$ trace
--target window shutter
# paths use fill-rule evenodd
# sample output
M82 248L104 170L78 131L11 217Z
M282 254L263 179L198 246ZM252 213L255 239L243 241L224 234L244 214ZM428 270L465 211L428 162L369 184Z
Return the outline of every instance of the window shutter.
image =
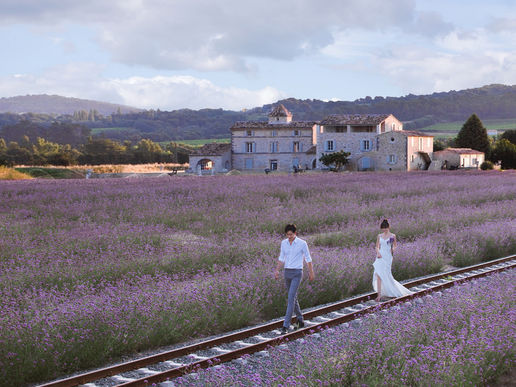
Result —
M303 143L300 143L299 147L299 151L302 152L303 152Z
M243 147L243 152L246 153L247 149L246 150L247 143L244 142Z
M252 144L252 151L253 153L256 152L256 144L254 141Z

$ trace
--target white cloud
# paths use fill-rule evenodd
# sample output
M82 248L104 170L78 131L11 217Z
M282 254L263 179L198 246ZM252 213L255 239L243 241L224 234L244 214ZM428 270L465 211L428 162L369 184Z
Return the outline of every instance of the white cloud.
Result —
M469 34L465 37L453 33L436 43L435 47L428 47L413 45L407 45L398 47L394 55L379 55L372 56L375 68L398 85L408 93L423 94L441 91L455 90L481 86L486 84L497 83L513 84L516 77L516 45L512 43L507 46L506 42L497 43L482 30L478 30L473 34Z
M92 63L81 63L52 68L40 76L21 74L5 77L0 77L0 96L10 96L24 94L55 94L72 97L107 101L142 108L168 110L187 108L195 109L208 108L222 108L232 110L260 106L285 98L285 94L270 86L255 90L240 88L218 86L206 79L201 79L190 76L178 76L132 77L121 79L109 79L102 76L103 67Z
M98 32L98 43L120 63L141 65L161 69L181 69L251 71L255 58L270 58L284 60L291 60L302 55L315 53L333 43L335 33L357 29L364 31L383 31L393 29L401 29L429 34L438 33L440 28L449 28L436 13L416 13L415 0L326 0L322 3L318 0L265 0L258 2L235 0L173 0L91 0L87 2L51 0L4 0L0 5L0 20L9 23L23 23L53 25L68 23L94 26Z

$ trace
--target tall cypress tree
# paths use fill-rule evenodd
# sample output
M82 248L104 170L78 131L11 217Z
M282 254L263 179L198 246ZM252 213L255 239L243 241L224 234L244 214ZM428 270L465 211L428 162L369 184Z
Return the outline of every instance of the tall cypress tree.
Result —
M461 129L459 133L455 142L457 147L465 148L469 148L486 153L488 153L490 146L489 140L486 129L483 124L479 118L476 114L472 114L464 124Z

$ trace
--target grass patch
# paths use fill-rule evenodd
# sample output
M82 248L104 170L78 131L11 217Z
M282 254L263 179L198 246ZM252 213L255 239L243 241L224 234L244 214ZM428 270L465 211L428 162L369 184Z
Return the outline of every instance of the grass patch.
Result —
M224 138L220 139L201 139L189 140L185 140L175 141L179 144L182 144L196 147L200 147L208 143L230 143L230 138Z
M64 168L54 168L32 167L23 167L14 169L18 172L29 176L33 178L63 179L73 179L84 178L84 174L75 170Z
M93 128L91 129L91 133L92 135L96 135L104 133L113 132L117 132L130 131L135 129L131 127L106 127L104 128Z
M22 172L15 169L2 166L0 166L0 180L16 180L31 179L32 177L28 174Z
M455 135L458 133L464 124L464 122L460 121L453 122L443 123L436 124L429 126L423 128L417 129L418 131L434 133L444 137ZM499 134L506 130L512 129L516 129L516 118L511 119L500 119L482 120L482 121L487 130L498 130Z

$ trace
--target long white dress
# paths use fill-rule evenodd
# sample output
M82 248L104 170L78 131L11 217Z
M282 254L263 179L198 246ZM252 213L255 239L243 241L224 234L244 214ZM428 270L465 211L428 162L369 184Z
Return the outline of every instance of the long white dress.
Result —
M377 275L381 280L381 288L379 297L400 297L406 295L412 294L413 292L406 288L393 278L391 271L392 261L393 259L391 251L391 246L392 240L386 239L379 237L380 245L380 250L381 258L376 258L375 263L374 261L373 287L376 292L378 291L377 286Z

